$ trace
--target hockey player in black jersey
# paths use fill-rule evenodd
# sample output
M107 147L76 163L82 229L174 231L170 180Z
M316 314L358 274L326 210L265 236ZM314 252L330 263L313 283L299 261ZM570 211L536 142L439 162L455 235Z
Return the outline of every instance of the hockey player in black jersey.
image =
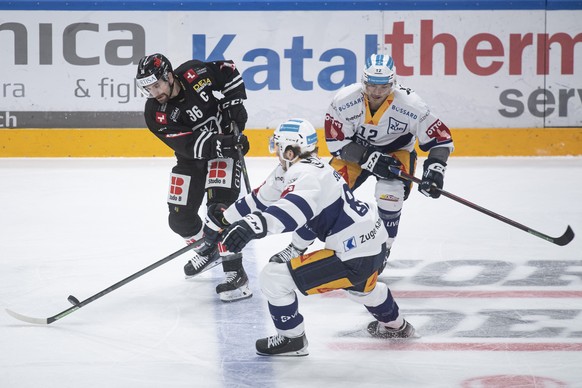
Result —
M187 244L203 243L203 223L198 213L206 193L208 206L214 203L230 205L239 197L242 167L237 148L241 147L244 155L249 149L248 139L242 132L248 118L243 102L246 98L244 82L234 63L228 60L209 62L189 60L174 70L169 60L162 53L144 56L138 64L136 79L137 85L148 98L145 105L145 121L150 131L175 152L176 164L172 169L168 197L170 228L185 239ZM225 259L222 264L226 280L217 286L216 290L222 301L228 302L247 298L252 296L242 262L242 254L233 255L218 246L219 252L208 252L204 255L195 255L184 267L186 277L191 277L217 264L221 254ZM236 136L231 129L234 123L241 132Z

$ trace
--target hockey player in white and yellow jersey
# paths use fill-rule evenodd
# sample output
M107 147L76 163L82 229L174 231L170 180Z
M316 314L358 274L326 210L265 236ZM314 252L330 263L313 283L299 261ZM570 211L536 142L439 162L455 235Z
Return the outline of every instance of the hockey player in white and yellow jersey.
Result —
M415 329L399 314L399 308L386 284L376 281L384 267L387 235L375 205L358 201L340 175L317 156L317 133L310 123L301 119L291 119L280 125L273 134L271 150L279 157L279 164L260 187L239 200L222 212L209 211L206 230L215 230L229 252L239 253L250 240L286 232L293 232L290 246L272 257L262 271L260 277L261 290L267 299L269 309L277 334L256 341L257 354L269 356L302 356L308 354L303 317L299 311L295 289L306 295L319 294L334 290L346 290L348 298L364 305L375 318L367 327L369 334L376 338L399 339L412 337ZM306 254L307 248L316 239L324 241L324 248Z
M447 159L453 150L453 141L449 128L438 118L415 92L398 84L392 58L388 55L379 55L373 54L367 59L361 82L345 87L336 94L329 107L325 120L325 133L327 145L333 157L330 163L344 178L352 190L356 189L370 176L376 176L375 196L381 217L389 236L387 241L388 253L397 234L403 202L409 195L411 184L398 178L390 172L389 166L396 166L408 173L414 174L417 156L414 148L417 140L420 150L430 152L424 166L422 181L419 186L419 191L429 197L438 198L441 193L433 188L442 188Z

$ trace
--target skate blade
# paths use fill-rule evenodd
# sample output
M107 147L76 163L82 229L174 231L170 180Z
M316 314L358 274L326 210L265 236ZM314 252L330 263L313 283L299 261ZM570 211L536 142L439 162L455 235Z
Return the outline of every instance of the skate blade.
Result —
M223 302L228 303L240 300L251 298L253 294L248 285L245 285L235 290L219 293L220 300Z
M283 353L279 354L274 354L264 353L257 351L256 352L257 355L263 356L284 357L298 357L305 356L309 355L309 351L305 348L297 351Z

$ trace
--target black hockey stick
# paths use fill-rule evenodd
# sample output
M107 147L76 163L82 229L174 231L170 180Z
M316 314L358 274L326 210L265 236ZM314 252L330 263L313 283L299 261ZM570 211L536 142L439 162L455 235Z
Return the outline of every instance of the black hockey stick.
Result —
M239 159L241 163L243 179L244 179L246 189L248 194L252 193L251 192L251 185L249 179L245 161L244 156L242 152L242 146L237 146L238 153L239 155ZM234 135L237 136L241 133L240 132L238 126L234 121L231 121L232 130Z
M68 301L73 304L73 306L53 316L46 318L35 318L26 316L7 309L6 312L13 317L22 321L34 324L50 324L66 316L122 286L140 277L158 267L164 264L194 248L191 244L152 264L145 268L122 280L86 299L82 301L80 301L72 295L68 296Z
M537 231L517 222L489 210L453 194L441 189L438 189L442 195L494 218L533 235L560 246L564 246L571 242L574 237L574 233L571 227L568 225L564 234L558 237L553 237ZM389 166L391 172L406 180L420 184L421 179L407 173L394 166Z

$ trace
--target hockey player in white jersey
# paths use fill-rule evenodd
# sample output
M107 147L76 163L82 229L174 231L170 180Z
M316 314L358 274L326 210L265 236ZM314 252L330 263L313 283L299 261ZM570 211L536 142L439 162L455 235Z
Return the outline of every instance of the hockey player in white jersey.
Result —
M325 118L325 133L327 145L333 157L330 163L344 178L353 191L372 175L376 176L375 196L380 214L389 236L387 243L388 253L397 234L403 202L409 195L411 184L401 180L389 172L389 166L396 166L409 174L414 174L417 156L414 147L417 140L421 150L429 153L424 165L422 180L418 188L421 193L432 198L439 198L440 192L434 188L442 189L447 159L453 150L453 140L449 129L430 109L415 92L398 84L392 57L388 55L379 55L374 54L367 59L363 73L361 83L350 85L340 90L332 100Z
M387 235L375 206L356 200L341 175L317 157L317 133L310 123L301 119L292 119L278 126L271 140L271 150L278 156L280 163L260 187L236 202L223 212L221 217L210 217L206 222L209 227L221 233L223 245L232 252L240 252L250 240L274 234L292 232L292 242L287 248L272 257L260 274L261 289L268 300L268 305L277 334L256 341L256 350L259 355L278 356L302 356L308 354L303 317L298 310L297 289L306 296L341 289L346 290L349 298L364 305L375 318L366 328L373 337L402 339L414 336L414 328L399 314L399 308L386 284L376 282L385 264ZM306 254L306 250L317 237L325 243L325 248Z

